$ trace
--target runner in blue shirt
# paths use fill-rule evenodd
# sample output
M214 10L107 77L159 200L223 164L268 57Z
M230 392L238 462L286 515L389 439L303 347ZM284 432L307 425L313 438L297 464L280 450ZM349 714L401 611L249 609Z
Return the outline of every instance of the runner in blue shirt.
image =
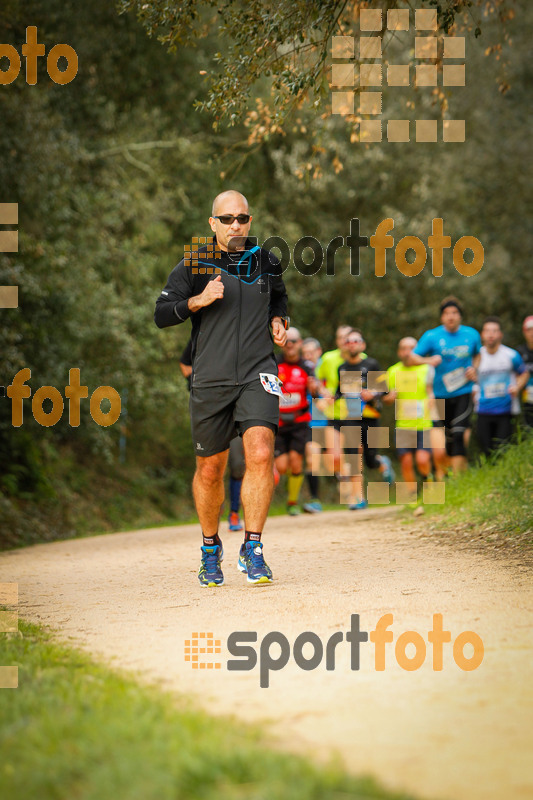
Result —
M529 376L521 356L518 352L502 344L503 336L499 317L487 317L482 327L482 338L483 344L477 369L477 381L479 388L479 397L477 431L478 439L483 452L488 455L511 438L512 432L512 415L519 413L520 408L518 399L520 392L527 383Z
M466 453L470 435L470 417L473 409L472 398L473 381L475 374L473 359L479 354L481 347L481 339L479 333L473 328L462 324L462 307L458 299L451 296L444 299L440 306L441 325L424 333L410 356L409 364L414 365L428 363L435 367L434 394L436 399L444 400L444 419L434 421L435 427L444 427L445 435L445 450L443 445L434 452L437 475L441 476L446 470L449 457L454 472L465 469L467 465Z

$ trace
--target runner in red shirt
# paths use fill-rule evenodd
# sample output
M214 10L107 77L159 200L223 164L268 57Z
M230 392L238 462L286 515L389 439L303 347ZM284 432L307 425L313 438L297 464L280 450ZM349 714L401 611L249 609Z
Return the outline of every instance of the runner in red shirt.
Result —
M298 329L291 327L287 332L287 338L281 361L278 361L278 376L282 383L282 396L280 400L280 420L275 442L275 465L280 474L290 473L288 479L288 514L295 515L301 513L298 503L303 477L303 464L306 445L311 439L311 411L309 405L308 394L316 395L318 388L312 364L301 358L302 341Z

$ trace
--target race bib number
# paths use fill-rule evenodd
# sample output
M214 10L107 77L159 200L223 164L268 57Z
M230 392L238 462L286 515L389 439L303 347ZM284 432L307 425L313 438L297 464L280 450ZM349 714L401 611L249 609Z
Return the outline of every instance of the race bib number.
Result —
M488 384L484 388L484 394L487 399L495 399L505 397L507 396L506 386L507 386L505 382L497 382Z
M265 373L260 373L260 380L263 387L267 392L271 394L276 395L281 398L283 397L281 388L282 384L278 376L276 375Z
M425 412L425 405L424 401L413 399L405 399L398 401L398 411L397 419L404 421L423 419Z
M466 369L461 367L446 373L442 378L446 390L451 393L464 386L468 381L466 377Z
M280 400L280 409L289 408L296 408L300 406L302 401L302 397L300 393L297 392L282 394Z

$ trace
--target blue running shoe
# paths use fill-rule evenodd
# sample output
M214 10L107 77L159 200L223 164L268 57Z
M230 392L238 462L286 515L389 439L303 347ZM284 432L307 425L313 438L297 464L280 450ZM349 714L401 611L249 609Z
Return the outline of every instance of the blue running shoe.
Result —
M202 554L201 565L198 574L199 583L203 587L215 587L224 585L224 577L221 568L221 562L223 559L223 549L220 545L208 546L201 545Z
M352 510L359 510L367 508L368 504L366 500L362 499L362 500L356 503L352 504L349 505L349 509Z
M387 456L380 455L379 458L381 462L385 467L384 471L381 473L383 480L387 482L391 485L394 483L395 477L395 473L393 468L389 457Z
M238 568L240 572L247 573L247 582L253 585L259 585L269 583L273 580L272 572L264 560L262 549L264 545L260 542L249 541L241 546L238 561Z
M310 501L306 503L302 506L304 512L309 513L320 513L322 510L322 506L319 500L315 499Z

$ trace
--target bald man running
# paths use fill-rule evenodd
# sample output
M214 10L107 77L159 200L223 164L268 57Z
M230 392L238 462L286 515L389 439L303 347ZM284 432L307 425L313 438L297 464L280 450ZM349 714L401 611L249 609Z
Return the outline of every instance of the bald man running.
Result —
M261 537L273 490L273 467L274 439L278 426L280 389L272 343L284 346L286 340L287 298L279 261L273 254L260 248L248 237L251 221L246 196L232 189L215 197L209 223L215 236L193 256L182 260L174 269L156 303L155 321L159 328L180 324L191 317L193 346L190 403L192 436L196 454L196 471L193 482L193 492L203 536L199 582L202 587L219 587L225 582L221 567L223 550L218 531L220 512L224 497L223 478L230 442L237 434L243 438L246 466L241 492L245 525L245 540L239 552L238 569L247 574L248 583L256 586L272 582L272 572L264 560Z

